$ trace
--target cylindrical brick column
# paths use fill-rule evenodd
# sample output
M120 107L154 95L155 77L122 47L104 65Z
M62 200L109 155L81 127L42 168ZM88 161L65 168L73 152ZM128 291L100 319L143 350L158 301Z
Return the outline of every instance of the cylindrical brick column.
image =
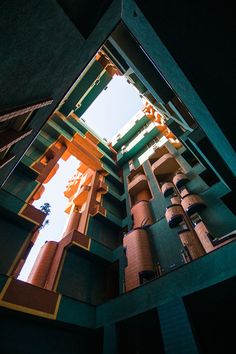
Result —
M123 244L126 249L126 253L128 264L125 270L126 292L140 285L140 273L146 271L154 272L152 271L154 270L149 242L147 230L140 228L131 230L124 238Z
M49 241L43 245L35 262L28 278L27 281L28 282L32 284L40 287L44 287L50 268L51 264L57 248L58 243L55 241Z
M78 230L79 223L81 215L81 212L80 214L79 210L74 209L69 216L69 219L65 230L63 234L63 238L64 237L74 230Z
M203 221L199 221L195 226L195 231L203 247L207 253L212 251L215 248L211 242L208 236L209 232L206 227Z
M150 191L148 189L144 189L142 190L136 194L134 198L135 198L136 202L143 201L149 201L152 197Z
M182 243L187 249L192 260L198 258L206 253L201 243L195 233L189 230L184 230L179 232L179 236Z
M143 200L135 204L131 209L131 213L133 216L134 223L133 228L141 227L145 225L149 225L153 223L153 219L148 201Z

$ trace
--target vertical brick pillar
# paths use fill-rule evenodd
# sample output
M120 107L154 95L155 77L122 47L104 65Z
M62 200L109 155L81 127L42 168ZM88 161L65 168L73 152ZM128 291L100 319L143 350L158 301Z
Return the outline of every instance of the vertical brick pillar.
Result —
M152 214L150 208L149 202L147 201L142 200L134 205L131 210L134 220L134 228L141 227L145 225L149 225L153 223L153 219Z
M198 258L202 256L206 253L200 241L197 236L193 231L189 230L183 230L178 233L182 244L187 247L188 250L190 255L193 260Z
M150 191L148 189L144 189L139 192L137 192L135 196L136 202L143 201L149 201L152 197Z
M158 306L157 310L158 310L159 317L163 340L165 352L165 354L197 354L199 353L192 331L189 319L182 299L178 298L174 300L163 305Z
M71 232L78 229L80 218L81 215L79 211L75 206L70 214L68 222L64 234L63 232L63 237L65 237Z
M104 333L103 346L103 350L102 354L118 354L117 341L116 325L114 324L109 324L111 325L104 326Z
M126 253L128 264L125 269L125 273L126 291L128 291L140 285L140 273L146 271L154 271L150 246L147 231L143 229L139 228L138 229L134 229L127 233L123 241L124 247L126 247Z
M43 245L37 257L27 281L32 284L40 287L44 287L46 282L49 271L58 245L59 244L55 241L49 241Z

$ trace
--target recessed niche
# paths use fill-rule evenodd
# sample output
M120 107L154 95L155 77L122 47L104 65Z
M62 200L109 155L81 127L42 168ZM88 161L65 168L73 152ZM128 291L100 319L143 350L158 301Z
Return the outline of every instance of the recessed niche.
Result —
M149 158L149 162L151 163L151 167L154 174L156 178L158 184L160 188L160 190L164 183L168 182L172 183L173 179L177 172L181 172L181 170L180 166L173 155L169 152L165 146L160 148Z
M128 191L130 196L131 202L131 207L137 203L141 201L149 201L152 197L151 191L147 180L146 175L142 166L140 166L140 167L132 171L130 175L128 177Z

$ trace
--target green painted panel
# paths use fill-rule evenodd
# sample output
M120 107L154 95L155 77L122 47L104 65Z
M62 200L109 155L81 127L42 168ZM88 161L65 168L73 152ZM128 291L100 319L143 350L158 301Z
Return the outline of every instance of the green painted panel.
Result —
M28 315L23 313L1 308L0 310L1 324L1 334L0 351L1 353L18 354L43 354L41 353L49 354L53 353L62 354L84 354L101 354L102 348L103 332L100 330L78 327L80 326L65 325L64 317L61 321L56 321L44 319L32 315ZM77 318L83 315L83 308L81 305L74 308L72 303L70 302L71 307L67 310L70 314L72 309L76 309L77 322L81 321Z
M138 288L127 293L119 298L113 299L106 303L97 307L97 327L105 323L115 322L161 305L166 304L176 298L182 297L230 278L236 275L236 260L235 256L236 248L236 242L232 242L220 248L181 267L177 270L170 272L158 279L150 282Z
M134 123L126 133L120 137L118 141L114 144L113 148L117 150L117 151L124 145L128 145L129 142L133 140L131 139L134 138L139 130L146 124L150 121L149 120L144 114L143 117L135 122Z
M110 212L120 219L123 219L126 215L125 205L117 200L113 198L110 197L109 193L108 193L103 196L102 206L103 205L106 209L106 210Z
M102 156L101 161L102 161L104 166L108 166L112 169L114 173L118 174L118 166L117 166L115 161L108 156L107 155L103 155L105 156Z
M165 350L166 354L180 353L183 354L199 354L189 321L187 313L182 299L176 299L172 301L158 307L158 311L162 333Z
M17 197L22 201L25 201L37 185L37 182L36 182L27 174L22 171L20 171L18 167L17 167L11 175L4 185L5 186L1 189Z
M95 84L92 89L86 96L81 103L81 107L76 109L75 107L75 114L79 117L81 117L85 112L98 96L110 82L112 78L108 72L105 72L101 77L98 84Z
M114 155L114 154L110 149L109 147L105 145L103 141L100 141L98 144L98 146L102 151L103 152L105 153L112 158Z
M236 230L236 217L224 203L219 199L214 198L214 191L210 189L202 195L203 200L206 202L207 206L206 208L199 212L200 215L213 237L221 237L231 232Z
M91 328L95 327L96 314L96 310L95 306L70 298L71 297L62 296L57 316L57 320L67 323L75 324L76 325Z
M184 264L184 262L181 253L183 249L182 245L179 239L178 234L179 229L177 228L171 229L168 224L165 217L160 220L149 228L149 232L151 240L152 249L153 253L153 257L155 261L159 262L162 269L163 274L171 271L175 269Z
M82 136L86 134L87 131L88 133L88 130L86 126L84 125L82 120L80 120L78 121L73 118L69 116L66 121L68 125L70 122L70 126L74 127L76 131L81 133Z
M21 200L15 196L6 191L2 190L0 190L0 205L1 207L14 213L15 214L17 214L23 206L24 205L24 201Z
M120 231L121 231L119 227L106 221L106 218L98 214L97 216L91 217L89 219L87 234L102 244L112 249L114 249L120 245L122 241L121 240Z
M66 117L70 112L70 111L74 109L77 103L80 99L86 92L96 79L99 75L102 72L103 68L99 62L95 60L92 65L87 72L81 79L75 88L69 96L64 104L60 108L60 112L64 114Z
M6 274L10 267L14 261L24 242L29 235L29 230L24 229L23 227L16 223L12 222L14 218L7 218L2 215L0 217L0 223L1 227L0 234L0 246L1 250L0 269L0 273Z
M105 300L106 278L106 266L84 256L80 256L75 252L69 250L66 255L57 289L60 293L85 302L92 304L96 304L101 302Z
M139 140L138 138L137 143L133 144L133 139L132 142L132 147L127 146L128 151L124 153L119 152L117 156L117 162L120 166L121 165L126 161L133 158L139 151L143 148L155 137L159 134L159 132L156 127L154 127L147 133L143 132L138 135L139 136Z
M3 275L0 275L0 292L2 290L6 283L8 279L8 277Z
M114 180L110 177L112 176L109 175L105 177L105 182L108 187L108 190L112 190L115 193L119 195L121 195L122 192L123 194L123 187L122 183L116 182L116 180L114 184Z

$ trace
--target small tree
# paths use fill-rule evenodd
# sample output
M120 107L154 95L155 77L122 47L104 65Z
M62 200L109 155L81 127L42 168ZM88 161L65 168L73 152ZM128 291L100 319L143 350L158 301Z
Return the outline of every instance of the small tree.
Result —
M40 205L40 210L46 214L47 215L49 215L51 212L51 208L50 204L46 202L47 203L44 203L41 207ZM46 219L43 224L39 227L40 230L44 228L45 226L49 224L49 219Z
M47 203L45 203L41 206L40 207L41 212L42 211L47 215L49 215L51 211L51 207L49 203L45 202Z

